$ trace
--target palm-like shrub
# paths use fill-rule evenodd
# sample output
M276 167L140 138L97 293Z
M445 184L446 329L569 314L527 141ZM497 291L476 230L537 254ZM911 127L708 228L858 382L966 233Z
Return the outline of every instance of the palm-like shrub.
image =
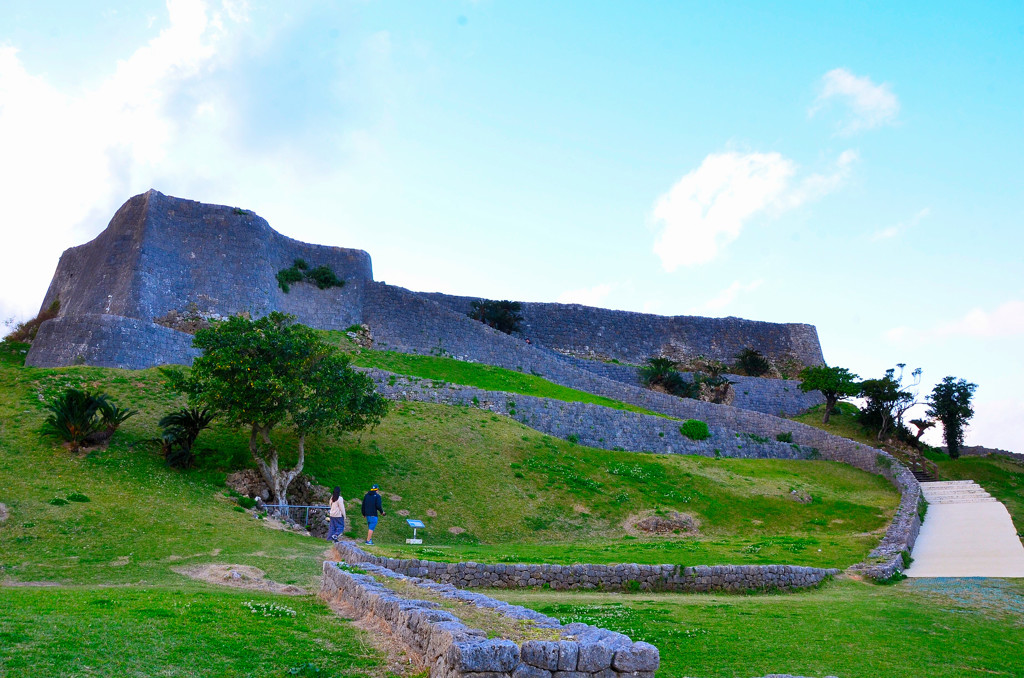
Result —
M44 424L44 432L61 439L68 443L71 450L76 452L85 444L93 445L102 443L109 439L121 424L137 412L131 410L121 409L109 399L108 395L70 388L60 394L45 407L50 413Z
M747 347L740 352L736 357L735 364L746 376L757 377L763 376L769 373L772 368L771 361L760 352L753 348Z
M208 408L201 409L193 407L179 410L168 414L161 418L158 424L163 430L161 438L164 457L168 465L177 468L189 468L194 463L195 457L193 451L193 447L197 438L201 431L209 427L216 414Z

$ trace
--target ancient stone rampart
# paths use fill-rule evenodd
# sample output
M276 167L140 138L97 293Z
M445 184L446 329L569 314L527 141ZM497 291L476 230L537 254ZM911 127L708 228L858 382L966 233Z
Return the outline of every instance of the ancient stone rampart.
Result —
M411 652L419 665L429 670L432 678L653 678L661 660L657 648L645 642L635 642L623 634L580 623L563 625L556 619L476 593L458 590L453 586L412 577L363 561L364 574L340 568L336 562L324 562L321 595L326 600L344 602L359 618L370 617L383 624L390 634ZM469 627L452 611L442 610L437 602L401 596L377 580L401 579L435 595L490 610L494 613L547 630L554 639L515 641L499 637L489 638L486 631Z
M191 347L193 336L138 319L108 314L84 314L59 317L41 324L26 364L41 366L60 366L81 364L128 369L142 369L155 365L190 361L201 352Z
M667 316L606 309L576 304L522 302L522 335L541 345L586 357L593 356L612 358L631 363L641 363L651 356L666 355L681 360L700 356L730 362L746 347L755 348L773 359L795 359L806 366L824 363L816 330L812 325L789 323L771 323L733 318L712 318L693 316ZM462 315L469 312L471 302L479 298L432 293L422 294Z
M300 322L323 329L342 329L361 322L361 282L373 279L369 254L364 251L304 243L278 234L261 218L244 210L169 197L153 190L129 199L93 241L64 251L41 307L46 308L59 299L61 320L93 316L116 316L151 324L171 311L183 312L191 307L203 314L231 315L245 312L255 317L277 310L296 315ZM121 334L95 333L88 350L72 350L62 345L76 338L63 335L63 328L82 328L91 321L56 323L37 338L27 358L28 365L53 366L72 363L55 361L66 355L84 356L87 364L120 363L147 367L160 363L191 363L190 342L182 339L182 351L150 354L144 344L118 343ZM312 267L326 264L346 283L343 287L320 290L309 284L295 284L287 295L277 286L276 274L301 257Z

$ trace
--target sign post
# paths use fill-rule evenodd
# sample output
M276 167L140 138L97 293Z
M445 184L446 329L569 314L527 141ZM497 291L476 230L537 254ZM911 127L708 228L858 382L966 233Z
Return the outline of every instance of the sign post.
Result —
M405 540L407 544L422 544L423 540L416 537L416 530L420 528L426 528L422 520L414 519L407 519L406 521L409 526L413 528L413 538Z

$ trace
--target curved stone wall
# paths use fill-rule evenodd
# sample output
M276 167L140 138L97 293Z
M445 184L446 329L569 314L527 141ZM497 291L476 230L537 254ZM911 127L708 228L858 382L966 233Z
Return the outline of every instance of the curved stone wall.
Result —
M181 362L184 355L190 361L201 352L192 348L193 336L142 320L114 315L87 314L55 318L42 324L30 351L26 357L26 365L47 367L84 364L96 366L129 369L144 369L154 365Z
M740 432L713 427L707 440L692 440L680 433L681 420L615 409L595 404L565 401L475 388L398 375L380 370L365 370L375 382L377 391L392 400L404 400L481 408L507 416L543 433L565 439L574 436L577 443L591 447L663 454L687 454L741 458L810 459L817 454L814 449L763 438L759 439Z

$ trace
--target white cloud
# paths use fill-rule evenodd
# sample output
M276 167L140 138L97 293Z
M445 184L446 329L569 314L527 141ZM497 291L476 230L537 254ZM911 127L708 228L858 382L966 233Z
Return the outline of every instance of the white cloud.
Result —
M956 335L987 338L1015 336L1024 335L1024 301L1010 300L990 311L986 311L980 308L973 309L958 320L939 326L936 331L940 334L947 335Z
M887 330L884 335L888 341L898 344L918 343L940 337L1004 338L1024 335L1024 301L1010 300L991 310L979 308L972 309L958 319L923 330L900 326Z
M661 228L654 245L654 251L659 257L665 270L671 272L679 267L706 263L714 259L721 249L736 239L748 221L767 212L777 214L818 198L838 188L848 176L851 167L858 157L856 151L848 150L840 154L833 169L825 174L812 174L796 181L797 167L794 162L778 153L752 153L722 152L708 155L699 167L684 176L665 194L658 199L653 208L652 219Z
M809 111L809 115L813 117L832 100L838 99L848 107L850 115L840 123L839 130L841 134L851 134L858 131L876 128L894 122L900 110L900 102L887 83L875 84L868 76L858 76L844 68L836 68L823 75L819 95Z
M566 291L559 295L556 301L559 303L569 303L580 304L590 306L601 306L602 303L613 290L616 286L609 284L600 284L593 287Z
M914 227L924 219L930 215L930 208L926 208L920 210L912 216L910 220L906 222L901 222L897 224L875 232L871 237L871 241L875 241L892 238Z
M166 111L168 99L181 85L210 67L224 33L223 19L200 0L167 0L168 26L126 59L117 63L111 74L94 89L69 94L59 90L42 77L27 72L14 47L0 45L0 197L6 223L4 252L0 259L0 317L33 315L61 250L76 240L74 229L87 219L106 220L126 197L127 185L140 168L153 168L161 163L174 139L177 120ZM244 6L236 2L230 4L232 15L238 17ZM25 290L39 290L38 296L25 295Z
M1024 454L1024 430L1021 426L1021 421L1024 421L1024 400L1016 399L1004 399L1002 400L978 400L974 406L976 413L965 432L965 442L969 445L980 445Z
M763 284L763 280L758 279L748 283L744 283L738 280L733 282L730 286L724 289L692 313L697 313L702 310L707 311L712 311L719 310L728 306L735 301L740 294L754 291Z

